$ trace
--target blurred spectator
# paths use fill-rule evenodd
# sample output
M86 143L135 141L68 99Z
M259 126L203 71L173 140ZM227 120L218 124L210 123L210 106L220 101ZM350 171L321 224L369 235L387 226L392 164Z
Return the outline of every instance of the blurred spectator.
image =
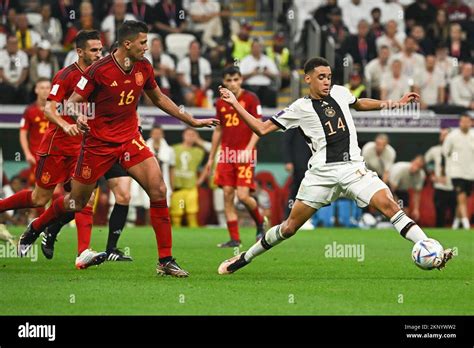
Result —
M226 52L231 48L229 46L233 40L231 38L239 33L240 29L240 25L238 21L232 17L231 7L227 5L224 5L219 16L214 17L209 23L204 31L202 39L203 45L212 50L217 50L220 56L227 56Z
M104 46L109 47L114 43L117 37L117 33L120 26L124 21L131 20L135 20L135 17L133 15L126 12L126 4L124 0L114 0L112 10L112 14L108 15L101 23L101 31L105 33L105 39Z
M474 80L472 76L473 68L471 63L464 63L461 68L460 74L456 76L451 80L449 88L450 94L450 104L458 105L459 106L463 106L467 108L474 109Z
M80 16L69 28L65 36L64 41L64 46L66 50L71 49L75 52L73 48L76 36L80 30L92 30L100 28L100 23L94 14L94 9L91 3L83 1L80 6ZM106 43L104 33L101 33L101 41Z
M389 184L391 189L403 210L408 214L408 208L411 208L411 216L416 222L420 217L420 194L423 187L426 175L423 170L424 164L424 158L422 155L418 155L410 162L397 162L391 167L389 177ZM409 207L409 190L413 190L413 207Z
M220 16L220 5L218 1L210 0L194 0L190 5L189 12L192 22L192 31L196 33L199 38L201 38L203 33L209 25L212 19L216 18Z
M38 46L37 53L31 58L29 68L29 80L28 89L31 90L36 84L39 78L46 78L51 81L56 74L59 70L59 65L57 59L51 51L51 44L48 42L50 41L42 40Z
M346 40L343 46L344 48L342 49L344 53L348 53L352 56L354 63L358 65L361 71L370 60L374 59L377 55L374 37L369 33L369 23L365 20L361 20L357 26L358 30L357 35L350 35Z
M375 139L375 141L371 141L365 144L362 148L362 155L367 165L367 168L377 173L378 176L386 183L388 183L389 176L390 170L393 165L395 161L396 156L396 152L394 148L389 144L389 137L385 134L378 134Z
M186 57L179 61L177 68L178 81L181 86L186 105L191 106L203 106L206 93L211 83L211 67L209 61L201 56L200 45L197 40L190 43L189 50L189 56Z
M447 212L451 217L455 217L456 195L453 189L451 180L446 173L446 158L442 151L442 146L449 132L449 129L440 129L439 144L432 147L425 153L425 162L427 166L433 163L433 167L428 172L434 187L434 204L436 212L436 227L445 227L447 221L446 218Z
M386 0L378 2L377 6L381 9L381 14L382 16L381 21L383 25L386 25L389 21L394 20L397 24L399 32L405 32L405 25L403 12L404 12L402 5L396 0Z
M408 78L404 75L402 75L402 64L401 60L397 58L392 60L390 64L390 71L382 76L381 83L381 100L398 100L406 93L410 92L410 86Z
M407 31L409 31L417 24L427 28L435 21L436 15L436 8L426 0L416 0L415 2L407 7L405 11L405 22L407 27Z
M467 208L467 200L471 193L474 182L474 131L471 129L472 125L472 120L470 116L466 114L462 114L459 121L459 128L450 132L443 143L443 154L447 157L447 162L446 174L451 178L457 198L456 216L453 222L453 228L456 230L461 222L463 229L469 229L470 225Z
M241 23L240 30L238 34L232 36L232 46L231 55L234 61L240 61L251 53L252 41L250 38L250 34L252 30L252 26L249 22L242 21Z
M335 10L339 12L339 15L343 15L341 9L338 5L338 1L336 0L327 0L325 4L316 9L315 13L314 14L314 18L318 23L321 27L325 25L328 25L331 20L330 17L331 13L334 13Z
M79 16L79 5L81 4L81 0L57 0L51 2L51 6L52 16L57 19L61 22L62 30L63 33L66 33L68 29Z
M438 9L435 22L428 27L427 35L437 44L447 42L449 38L450 27L449 24L446 12L444 9Z
M280 75L281 83L280 89L286 88L290 85L291 77L291 72L295 69L295 65L292 56L288 47L285 47L285 36L283 32L280 32L274 35L273 46L267 47L266 51L266 55L276 63L274 64L278 67Z
M456 76L458 69L458 63L457 59L449 56L448 46L441 44L436 48L436 68L442 71L444 77L446 81L450 81L452 77Z
M436 68L436 61L435 56L431 55L427 55L425 59L425 69L420 73L419 78L418 85L420 89L420 94L421 98L420 103L422 109L426 109L429 107L439 104L443 104L445 100L445 91L446 83L442 71Z
M412 29L411 33L410 34L416 41L418 46L418 50L417 52L423 55L434 54L435 48L433 41L429 38L426 37L424 28L423 27L419 25L415 25Z
M343 22L349 30L350 34L354 35L358 35L359 31L359 24L363 19L365 22L371 9L371 3L366 0L351 0L341 7L343 15Z
M378 57L370 61L365 67L364 72L365 78L371 93L371 97L376 99L380 99L380 93L381 79L383 75L389 72L390 68L389 63L390 51L388 46L383 45L378 48Z
M155 16L153 12L153 8L148 4L146 0L130 0L127 5L127 9L126 12L133 15L137 20L142 21L148 24L150 30L152 28L155 18Z
M330 21L326 25L322 26L322 30L327 36L331 36L334 39L336 51L340 49L347 37L349 37L349 32L347 28L342 21L342 12L340 8L336 6L332 8L328 15Z
M251 50L251 54L246 57L241 61L240 68L244 81L244 88L248 89L256 94L260 99L263 106L276 107L276 91L275 87L279 72L277 67L273 60L262 53L263 48L260 40L255 39L252 43Z
M206 174L203 170L198 180L198 169L205 156L205 151L201 148L196 146L196 142L199 137L197 131L192 128L186 128L183 132L183 142L172 146L175 154L176 164L174 174L173 187L173 191L170 214L174 226L181 226L182 219L185 213L189 227L198 227L197 215L199 210L198 195L198 186L204 182Z
M49 123L44 113L44 108L51 88L51 84L49 80L44 78L40 78L35 85L36 101L26 107L20 125L19 140L26 160L30 165L31 169L31 173L33 177L32 184L34 183L34 176L35 172L37 151L41 142L42 138L48 127Z
M351 73L349 78L349 82L344 87L348 88L352 95L353 95L357 98L366 98L367 96L366 86L363 84L362 77L360 73L357 69L354 69Z
M448 0L448 4L446 9L448 16L449 22L462 24L468 21L471 17L471 9L461 0ZM472 7L472 2L471 5Z
M169 79L176 79L176 68L174 60L167 54L163 51L163 47L162 42L160 37L155 37L152 41L150 47L150 62L152 63L154 70L155 80L164 94L171 98L171 87Z
M398 30L398 26L396 21L391 20L386 23L385 29L385 34L376 39L376 44L377 48L383 46L387 46L390 50L391 54L395 54L400 52L403 48L403 43L405 39L406 35L403 31Z
M420 73L424 69L425 63L424 57L420 54L416 53L418 49L418 45L416 41L413 37L409 36L405 38L403 50L399 53L392 56L391 58L400 60L402 63L402 74L408 78L411 86L413 85L415 80Z
M41 7L41 14L42 20L33 28L39 33L43 40L47 40L51 45L51 51L62 51L62 44L63 34L61 24L59 20L55 18L51 17L51 5L48 3L44 3Z
M381 22L381 11L379 7L376 7L371 10L371 14L372 20L370 26L369 32L375 37L373 38L377 38L383 35L384 31L384 27Z
M30 56L34 54L36 49L37 44L41 41L41 35L35 31L29 28L28 20L25 13L21 13L16 15L16 23L17 27L16 34L18 41L18 47Z
M173 33L181 33L185 31L187 27L186 17L186 13L183 8L181 0L161 0L154 8L153 12L156 17L154 24L154 31L158 33L162 38L164 44L168 34Z
M0 51L0 104L23 104L26 100L26 92L24 84L28 76L28 56L24 51L19 50L17 37L14 35L10 35L7 39L7 44L5 50Z
M10 10L12 10L16 13L17 12L21 12L22 9L19 0L1 0L0 3L0 23L3 24L7 23L8 18Z
M470 50L470 46L468 41L464 39L464 34L460 25L456 23L450 26L450 36L448 42L449 51L449 55L456 58L460 61L469 61L471 58Z
M12 7L10 8L9 8L7 13L6 22L4 22L3 27L6 34L11 34L16 33L17 28L16 19L17 18L17 14L21 12L21 10L17 10L16 8Z

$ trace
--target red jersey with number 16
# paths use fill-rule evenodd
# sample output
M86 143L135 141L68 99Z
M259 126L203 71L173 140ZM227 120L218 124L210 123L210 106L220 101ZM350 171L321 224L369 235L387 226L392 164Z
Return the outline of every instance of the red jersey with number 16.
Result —
M65 103L72 93L83 72L77 63L73 63L59 71L53 78L52 87L49 95L48 100L54 101L61 106L58 110L60 114L68 123L73 124L77 123L71 117L65 116L64 107ZM43 138L39 149L38 154L43 155L53 155L74 156L78 156L81 146L82 136L69 136L55 124L50 122L49 127Z
M138 129L138 120L136 116L136 108L143 89L149 90L157 87L154 77L154 71L152 66L146 58L134 63L132 69L128 72L124 71L114 57L115 52L95 63L86 70L83 76L74 90L91 104L89 109L93 113L89 118L88 123L90 130L87 135L102 141L112 143L124 143L133 139Z
M221 148L226 148L240 150L245 149L254 133L246 123L241 118L232 106L220 99L216 100L216 118L220 120L222 132ZM260 119L262 116L261 107L259 99L254 93L243 89L237 100L243 107L243 108L256 118Z

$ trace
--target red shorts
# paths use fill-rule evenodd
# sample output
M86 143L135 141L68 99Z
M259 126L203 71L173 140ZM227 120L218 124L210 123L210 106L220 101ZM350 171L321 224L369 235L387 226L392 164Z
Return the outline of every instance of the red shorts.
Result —
M56 185L67 182L73 175L77 160L77 156L48 155L44 155L40 156L37 156L37 165L35 174L36 176L36 185L45 189L54 189Z
M149 158L154 156L146 144L138 130L133 139L125 143L110 143L88 136L85 137L74 174L73 179L87 185L94 184L102 176L118 161L121 166L127 170Z
M227 163L219 162L216 168L214 180L214 183L220 187L225 186L238 187L236 186L247 187L254 191L256 186L254 180L255 164L245 163Z

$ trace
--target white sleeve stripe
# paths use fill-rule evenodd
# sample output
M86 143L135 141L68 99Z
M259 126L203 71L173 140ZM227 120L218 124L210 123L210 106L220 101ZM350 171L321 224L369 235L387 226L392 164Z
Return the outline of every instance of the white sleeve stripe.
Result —
M271 121L280 128L284 130L286 130L286 126L285 128L281 123L277 121L275 117L274 116L270 118Z

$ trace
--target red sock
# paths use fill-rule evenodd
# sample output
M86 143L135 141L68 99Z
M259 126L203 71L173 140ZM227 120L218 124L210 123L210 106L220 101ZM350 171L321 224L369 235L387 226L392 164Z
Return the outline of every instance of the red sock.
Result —
M32 190L22 190L11 196L0 201L0 213L9 210L18 209L29 208L33 207L32 198Z
M158 255L160 259L172 256L172 236L170 218L169 211L167 205L166 199L153 202L150 202L150 215L151 223L155 232L158 248Z
M85 250L89 248L90 244L92 228L93 220L93 210L91 206L87 206L79 212L75 212L75 218L77 231L78 243L78 256Z
M240 241L239 228L237 219L233 221L229 221L227 222L227 226L230 236L232 240Z
M251 210L247 208L251 216L257 225L257 226L262 224L263 222L263 218L261 214L260 213L258 206L255 209Z
M66 209L64 207L64 196L62 196L53 201L53 202L49 208L40 216L32 222L32 226L34 230L38 231L42 231L46 227L51 224L58 221L61 218L67 213Z

